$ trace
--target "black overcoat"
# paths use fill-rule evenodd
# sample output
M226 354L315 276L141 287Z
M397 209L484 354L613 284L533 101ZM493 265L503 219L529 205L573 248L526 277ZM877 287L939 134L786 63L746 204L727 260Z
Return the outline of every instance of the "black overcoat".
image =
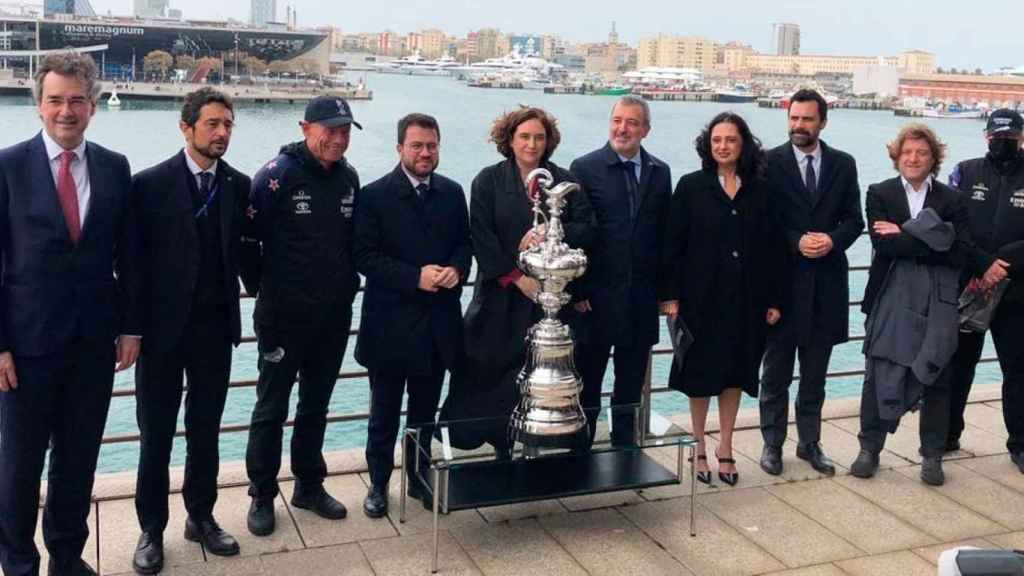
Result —
M694 335L694 342L681 366L674 364L670 384L673 388L690 394L694 387L711 388L739 387L753 396L757 394L758 372L767 333L766 314L769 307L776 307L786 313L781 304L783 250L781 238L769 206L769 195L765 180L745 179L734 200L730 201L714 172L702 170L682 176L672 197L669 228L664 252L667 299L679 301L680 314ZM736 292L743 295L742 301L722 302L718 295L723 289L719 282L725 268L735 257L743 261L742 286ZM733 218L742 218L742 233L738 248L729 245L722 232ZM722 326L718 319L727 313L731 317L738 313L742 328L739 334L722 332L733 328Z
M399 165L391 173L364 187L355 211L353 255L358 272L366 277L359 333L354 356L360 364L370 368L405 369L411 374L427 375L439 367L431 366L434 348L438 351L446 369L455 368L462 346L461 305L462 283L469 280L472 251L465 195L459 184L437 173L432 174L426 199L420 199L403 169ZM430 264L456 268L463 280L457 287L430 293L418 289L421 268Z
M447 420L498 416L507 417L516 402L515 378L525 361L525 338L527 329L541 317L540 307L524 296L514 285L501 286L500 278L517 269L519 242L533 224L531 206L515 161L510 159L482 169L471 185L470 222L473 250L478 266L473 297L464 317L466 363L452 378L441 418ZM585 194L573 193L567 197L567 205L562 215L566 243L573 247L587 249L593 233L593 214ZM493 426L452 428L452 444L464 448L474 448L485 442L500 443L505 433L505 425L498 423ZM551 171L556 182L575 181L569 172L549 162L544 167Z
M787 143L768 151L769 183L772 200L786 245L785 273L788 277L783 299L787 313L778 325L779 335L792 345L833 345L849 340L849 264L846 253L864 229L856 164L854 158L821 142L821 166L816 195L812 198L805 185L791 144ZM829 234L833 243L832 251L822 258L810 259L803 256L798 247L800 238L807 232L823 232Z

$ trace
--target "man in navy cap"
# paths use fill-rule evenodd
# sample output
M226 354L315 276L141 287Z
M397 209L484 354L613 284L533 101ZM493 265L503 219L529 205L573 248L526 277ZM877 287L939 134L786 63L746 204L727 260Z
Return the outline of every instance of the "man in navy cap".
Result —
M1003 108L992 112L988 120L985 134L989 150L985 156L960 162L949 176L950 184L965 194L970 213L970 230L976 245L973 269L986 271L982 276L962 278L969 290L990 290L1005 279L1011 279L992 319L990 326L1002 373L1003 413L1008 434L1007 447L1013 463L1024 473L1024 278L1017 271L1024 266L1024 154L1022 150L1024 119L1017 111ZM963 414L985 339L984 332L961 332L957 352L953 359L951 417L946 446L947 451L957 451L964 426Z
M308 104L301 125L304 140L287 145L254 176L241 257L241 276L248 292L257 296L253 320L259 349L257 400L252 416L246 458L252 501L248 516L248 530L259 537L271 534L275 527L274 501L279 492L277 477L281 463L283 427L288 417L290 395L297 375L299 379L298 403L291 442L291 470L296 479L291 504L332 520L346 517L346 507L324 491L323 482L327 472L322 450L329 404L345 351L352 315L352 302L360 285L351 252L352 220L359 183L357 172L345 159L353 124L361 130L344 98L320 95Z

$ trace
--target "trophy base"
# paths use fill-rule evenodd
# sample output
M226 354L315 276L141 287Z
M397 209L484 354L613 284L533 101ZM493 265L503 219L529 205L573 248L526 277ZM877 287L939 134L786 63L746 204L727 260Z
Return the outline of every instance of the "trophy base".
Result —
M564 424L559 426L558 434L536 432L529 430L530 426L524 424L522 420L517 418L517 414L514 413L509 428L509 437L512 442L517 442L529 447L556 449L567 449L584 448L590 445L589 430L585 417L578 425L567 429Z

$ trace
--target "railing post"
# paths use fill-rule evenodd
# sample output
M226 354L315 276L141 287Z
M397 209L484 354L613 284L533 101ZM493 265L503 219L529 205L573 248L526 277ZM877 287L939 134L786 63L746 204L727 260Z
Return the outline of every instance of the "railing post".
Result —
M651 406L652 373L653 353L653 348L648 352L648 359L646 367L642 390L642 402L641 413L642 417L641 430L644 439L650 434Z

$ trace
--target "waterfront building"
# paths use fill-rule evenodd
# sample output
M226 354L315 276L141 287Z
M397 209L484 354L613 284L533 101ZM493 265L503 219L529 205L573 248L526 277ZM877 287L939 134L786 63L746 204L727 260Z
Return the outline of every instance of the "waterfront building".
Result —
M998 76L943 74L908 74L900 78L899 85L899 95L904 98L913 97L950 103L955 102L965 105L986 104L991 108L1006 107L1016 108L1024 104L1024 78L1017 76Z
M935 56L927 52L916 50L904 52L895 56L800 55L783 56L759 53L747 46L736 45L732 46L728 45L722 48L722 66L727 73L746 72L766 74L811 76L821 73L852 75L857 67L874 66L886 66L896 68L911 74L925 74L934 72L936 68Z
M264 26L270 22L276 22L276 0L251 0L251 24L255 26Z
M772 43L773 47L773 54L781 56L792 56L800 54L800 29L799 25L791 23L775 23L773 26Z
M637 68L655 67L692 68L707 72L713 71L715 59L715 44L711 39L697 36L675 36L663 34L653 38L641 38L637 57Z
M166 16L169 8L169 0L134 0L133 4L134 14L137 18L162 18Z

